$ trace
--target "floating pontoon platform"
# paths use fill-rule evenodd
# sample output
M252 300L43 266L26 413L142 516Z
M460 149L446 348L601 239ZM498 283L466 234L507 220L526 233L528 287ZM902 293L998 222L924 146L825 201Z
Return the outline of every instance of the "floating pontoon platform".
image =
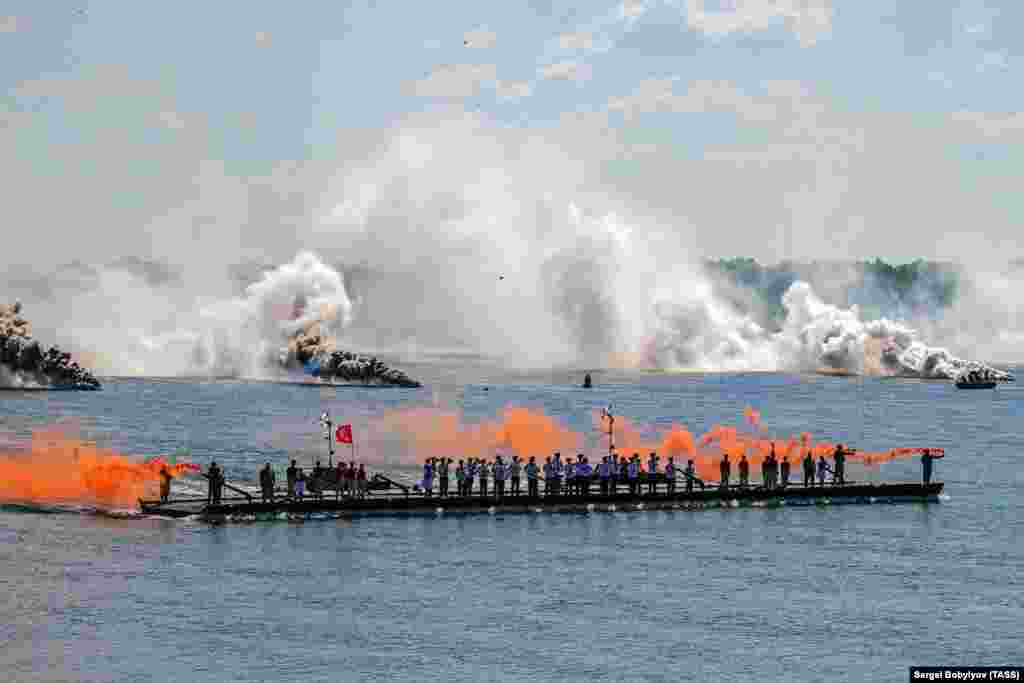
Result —
M306 516L324 514L343 517L429 515L453 513L496 513L630 511L636 510L789 505L862 504L912 502L937 502L944 485L941 481L925 485L921 483L853 483L808 487L793 485L769 490L762 488L712 488L634 495L628 493L529 497L525 496L427 496L421 492L400 494L371 492L364 498L337 498L332 491L319 500L308 496L302 500L278 499L272 502L260 502L249 496L225 498L218 504L208 504L207 499L179 499L166 502L139 500L143 514L177 517L197 516L210 521L238 518L272 519L281 516Z

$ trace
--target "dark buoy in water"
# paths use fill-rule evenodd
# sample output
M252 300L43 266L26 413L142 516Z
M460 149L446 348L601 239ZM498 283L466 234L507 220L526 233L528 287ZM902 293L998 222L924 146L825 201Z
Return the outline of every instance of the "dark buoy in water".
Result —
M590 374L586 372L582 388L592 388L592 379Z

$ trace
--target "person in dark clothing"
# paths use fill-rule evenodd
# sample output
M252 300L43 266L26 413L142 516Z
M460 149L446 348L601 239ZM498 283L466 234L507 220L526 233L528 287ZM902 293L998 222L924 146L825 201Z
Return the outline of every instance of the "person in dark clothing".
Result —
M839 444L836 448L834 454L833 484L841 485L845 483L844 479L845 461L846 453L842 444Z
M731 464L727 453L724 453L720 462L720 487L726 490L729 486L729 481L731 473Z
M169 499L172 476L165 466L161 468L160 475L161 480L160 489L160 499L161 503L166 503Z
M689 493L693 491L693 485L696 478L694 463L692 459L689 459L687 465L684 471L684 475L686 479L686 491Z
M659 457L655 452L651 452L649 456L647 472L646 471L648 486L648 495L655 495L657 488L657 481Z
M513 456L510 466L511 495L515 496L519 496L521 491L520 487L522 466L518 456Z
M259 478L261 487L262 499L263 502L273 502L273 475L270 464L268 461L260 472Z
M208 504L219 504L221 499L220 489L221 471L216 461L212 461L208 471Z
M503 462L500 456L498 456L493 467L495 496L499 498L503 497L505 492L505 486L506 466Z
M481 460L477 472L479 481L480 495L482 497L487 497L488 491L488 480L490 472L490 465L485 461Z
M924 485L930 485L933 468L933 460L944 457L944 454L933 454L931 449L924 449L921 457L922 469L922 480Z
M297 478L297 471L296 461L292 459L291 464L287 469L286 474L287 491L286 496L289 498L294 497L295 485Z
M738 464L739 488L746 488L749 481L749 462L747 459L745 454L743 454Z
M313 497L318 500L322 498L322 485L321 478L323 473L323 469L319 460L317 460L308 481L309 490Z
M589 496L590 492L591 481L593 470L586 457L581 457L577 465L577 479L579 487L579 495L584 497Z
M803 483L804 487L812 487L814 483L814 460L811 451L808 450L803 459Z
M531 456L525 468L528 485L528 497L533 498L539 497L539 468L535 461L535 457Z
M449 475L449 470L451 462L451 458L441 458L437 473L439 480L439 496L446 497L448 493Z
M781 462L781 485L783 488L787 487L789 483L790 473L790 463L787 456L784 456Z
M602 496L608 495L610 491L611 471L611 466L609 462L609 456L604 456L601 462L597 467L598 471L600 491Z

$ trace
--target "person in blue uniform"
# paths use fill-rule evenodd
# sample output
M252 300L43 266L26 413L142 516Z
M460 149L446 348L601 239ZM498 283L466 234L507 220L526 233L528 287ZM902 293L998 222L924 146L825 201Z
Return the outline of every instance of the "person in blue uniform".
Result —
M584 496L589 496L590 491L591 477L593 469L589 463L587 458L580 453L576 468L577 481L579 489L579 495Z
M688 493L693 491L693 485L696 477L694 462L691 458L687 464L687 466L684 471L684 474L686 478L686 489Z
M673 459L673 456L669 455L665 465L664 472L668 494L671 495L675 493L676 478L675 473L675 467Z
M535 457L531 456L525 468L528 485L528 497L533 498L539 497L539 479L538 481L539 469L535 461Z
M655 495L657 488L657 484L658 466L659 458L655 452L651 452L649 456L647 472L648 490L648 495Z
M640 461L639 454L635 453L632 458L627 467L627 476L629 484L629 491L630 495L639 495L639 477Z

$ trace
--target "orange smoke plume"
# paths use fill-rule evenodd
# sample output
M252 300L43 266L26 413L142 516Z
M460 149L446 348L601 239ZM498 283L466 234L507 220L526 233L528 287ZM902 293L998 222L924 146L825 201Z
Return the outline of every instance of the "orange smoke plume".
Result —
M472 423L465 423L460 413L422 408L387 413L379 423L371 426L371 433L377 433L383 438L398 438L413 450L399 459L408 463L418 462L432 457L467 458L492 458L495 454L518 455L522 457L539 456L560 450L577 451L583 447L583 437L546 414L519 407L506 407L498 419Z
M459 413L427 409L395 410L370 425L371 441L399 438L402 447L394 450L400 462L411 464L433 457L492 459L497 454L544 458L556 451L571 453L582 451L585 444L597 442L598 458L608 452L608 422L601 411L593 411L591 434L578 433L545 413L521 407L506 407L497 419L467 424ZM745 455L753 473L758 471L774 447L778 460L789 458L793 478L800 469L800 461L808 451L815 459L824 455L830 462L837 444L827 441L815 441L809 432L773 440L766 438L760 413L748 407L742 417L759 431L754 435L732 426L714 425L698 438L683 425L674 422L667 430L650 428L619 414L614 420L614 439L617 455L629 457L638 452L644 464L648 453L655 452L661 457L662 467L668 455L675 457L679 467L692 458L699 478L717 482L721 457L727 453L734 464ZM874 465L921 452L924 448L900 448L885 452L848 452L847 461Z
M56 429L35 432L25 450L0 452L0 503L13 503L83 505L110 509L135 507L139 498L154 497L158 490L161 470L164 466L173 477L199 467L191 464L170 464L158 458L145 463L111 450L73 438Z

